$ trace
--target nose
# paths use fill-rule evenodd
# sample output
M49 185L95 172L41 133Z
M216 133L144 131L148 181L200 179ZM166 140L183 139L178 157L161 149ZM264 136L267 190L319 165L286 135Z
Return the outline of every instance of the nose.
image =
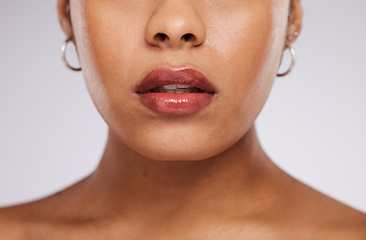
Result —
M175 49L196 47L201 45L204 43L206 35L206 31L204 23L197 10L193 5L192 0L162 0L156 6L150 17L146 27L145 38L148 44L161 48L170 48Z

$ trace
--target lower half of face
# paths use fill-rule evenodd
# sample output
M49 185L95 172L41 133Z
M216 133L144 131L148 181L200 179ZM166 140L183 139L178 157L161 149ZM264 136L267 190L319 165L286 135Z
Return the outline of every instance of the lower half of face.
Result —
M94 0L96 1L82 0L72 2L72 19L79 56L89 91L96 106L115 136L119 138L120 142L142 155L157 160L197 160L209 158L226 150L242 138L253 125L268 96L279 65L284 44L288 13L289 0L224 0L156 0L116 1ZM173 75L182 69L200 73L207 79L214 90L202 105L196 108L182 105L182 111L167 108L159 109L143 104L142 95L138 90L151 72L157 71L158 75L149 80L159 82L160 86L145 84L151 87L147 94L155 91L154 96L161 96L164 101L168 98L164 89L186 87L186 78L182 80L179 74ZM169 80L164 74L165 70L173 72ZM176 96L172 97L173 101L179 99L180 92L175 91Z

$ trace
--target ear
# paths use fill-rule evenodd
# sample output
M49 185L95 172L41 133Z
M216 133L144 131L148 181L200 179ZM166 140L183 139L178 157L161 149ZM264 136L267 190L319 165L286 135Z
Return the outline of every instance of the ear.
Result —
M287 36L291 36L292 38L291 40L287 40L287 42L292 43L293 43L300 34L301 32L302 27L303 9L300 0L293 0L292 9L287 29ZM294 36L295 31L296 32L299 34L296 36Z
M63 31L67 37L72 37L73 35L72 27L71 24L70 13L69 9L68 0L58 0L57 3L57 7L59 20L61 27Z

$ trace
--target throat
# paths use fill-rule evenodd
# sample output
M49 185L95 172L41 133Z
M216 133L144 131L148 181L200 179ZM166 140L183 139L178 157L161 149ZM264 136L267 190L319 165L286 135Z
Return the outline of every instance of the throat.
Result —
M100 202L102 208L108 211L119 209L125 213L136 214L154 215L157 209L164 215L172 212L176 212L180 209L190 209L196 212L210 212L217 211L217 206L221 206L231 213L230 206L237 206L243 203L252 193L252 184L258 182L253 179L261 175L253 162L259 162L262 157L257 155L258 148L253 143L254 139L248 142L245 138L241 139L229 149L223 153L205 160L193 161L157 161L144 157L123 144L116 135L110 132L106 148L100 164L92 177L88 189L96 202ZM253 172L258 173L253 176Z

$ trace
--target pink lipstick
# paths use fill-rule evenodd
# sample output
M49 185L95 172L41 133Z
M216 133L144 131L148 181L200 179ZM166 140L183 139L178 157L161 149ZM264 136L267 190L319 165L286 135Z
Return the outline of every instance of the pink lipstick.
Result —
M141 103L148 108L155 111L166 114L180 115L189 114L198 111L212 102L215 96L215 89L203 74L191 68L180 69L160 68L155 69L145 76L140 85L137 87L136 92L139 95Z

